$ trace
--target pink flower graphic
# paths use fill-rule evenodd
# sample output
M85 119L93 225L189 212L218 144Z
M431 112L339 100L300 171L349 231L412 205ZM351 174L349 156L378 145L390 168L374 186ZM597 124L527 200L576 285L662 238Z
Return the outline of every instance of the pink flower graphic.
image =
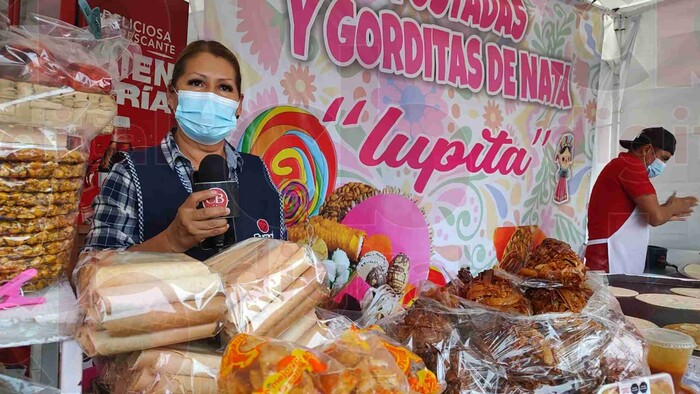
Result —
M574 76L574 84L580 88L585 89L589 89L589 81L590 67L588 63L584 61L577 58L574 64L574 68L573 72Z
M397 77L393 78L382 79L378 87L371 94L371 99L374 106L381 111L391 106L398 106L405 112L397 126L398 130L414 136L421 134L433 136L444 135L443 121L447 114L447 106L442 97L442 89L421 80Z
M494 101L490 99L485 107L485 111L483 115L486 127L492 130L498 130L501 126L503 121L503 117L499 105Z
M278 94L274 87L259 92L256 94L245 95L243 102L244 106L241 117L238 121L239 124L246 125L250 124L260 113L271 108L279 105L279 99Z
M597 104L596 100L590 100L586 106L585 108L585 112L586 118L591 124L595 125L597 108Z
M503 101L506 103L504 104L505 114L508 115L512 114L516 109L517 107L517 100L507 99Z
M552 234L555 226L555 221L552 210L552 206L548 206L541 211L539 221L539 225L542 230L545 234Z
M530 2L535 7L530 7L531 12L530 18L534 19L533 16L541 15L552 16L554 15L552 4L549 0L530 0ZM537 22L537 23L541 23L541 20Z
M266 70L270 70L273 75L277 72L282 51L282 45L279 25L269 23L276 18L275 12L268 3L267 1L255 0L238 0L238 15L240 22L236 31L244 33L242 37L241 42L245 44L251 43L250 54L253 55L257 54L258 62Z
M313 84L315 76L311 75L310 72L309 67L291 65L290 71L284 73L284 79L279 83L283 88L283 92L287 97L290 103L295 104L302 104L308 107L310 102L315 102L314 92L318 89Z
M246 112L260 112L275 106L279 105L279 100L277 92L273 86L272 88L266 89L256 94L255 97L250 97L246 96L244 100L246 103Z

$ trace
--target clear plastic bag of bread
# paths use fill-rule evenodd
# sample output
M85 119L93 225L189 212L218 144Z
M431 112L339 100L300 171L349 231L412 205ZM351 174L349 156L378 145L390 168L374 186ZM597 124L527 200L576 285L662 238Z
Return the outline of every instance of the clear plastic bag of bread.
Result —
M276 338L297 325L313 324L313 320L303 319L329 297L329 289L325 284L326 270L310 247L288 242L264 238L253 238L237 244L204 262L213 271L222 275L229 307L225 327L226 334L231 337L238 333L245 333ZM284 338L293 342L306 331L303 326L294 335Z
M316 336L311 340L315 343L314 348L321 350L338 361L347 368L356 369L371 366L369 373L363 373L364 379L362 383L358 382L357 390L361 392L372 392L367 389L377 382L384 387L404 385L403 381L393 381L394 377L385 377L376 371L380 371L393 375L396 371L396 367L405 378L408 385L408 392L414 393L429 394L442 392L442 386L439 385L436 377L427 367L420 357L385 334L381 327L373 325L362 328L347 317L327 310L317 309L317 325L311 330Z
M116 112L114 86L120 77L118 66L123 59L132 56L125 49L133 45L113 27L106 28L103 39L75 40L70 36L89 35L88 31L46 17L30 16L28 25L0 29L0 257L0 281L9 280L28 268L35 268L40 273L23 288L36 291L60 278L69 260L75 236L75 229L90 141L98 132L107 128ZM129 71L130 63L125 63L125 71Z
M471 338L463 336L458 328L467 315L461 314L459 309L450 308L430 298L420 297L405 312L387 317L379 322L379 326L392 338L413 352L422 359L428 369L434 373L440 386L444 388L446 393L484 393L497 392L506 372L486 354L472 344Z
M226 303L221 275L211 272L206 265L183 254L165 254L106 250L86 253L82 255L74 274L80 308L84 313L83 325L78 329L77 339L87 355L110 355L170 345L215 336L219 331L226 314Z
M159 348L149 349L109 358L102 375L102 380L114 393L150 394L161 393L193 393L212 394L217 392L217 378L223 353L213 341L200 341Z
M586 315L591 315L608 322L610 339L604 350L600 364L601 373L605 383L614 383L640 376L647 376L651 373L647 361L647 347L644 337L637 327L625 317L617 300L607 286L603 277L589 275L591 284L598 282L601 286L596 289L582 313Z
M459 329L463 330L473 341L474 346L487 355L506 372L509 382L526 390L536 390L544 386L555 387L572 382L580 392L588 392L599 386L603 381L601 362L606 348L612 337L614 326L607 321L591 316L568 314L524 317L487 312L470 316Z
M132 62L128 61L139 48L124 36L125 32L120 29L113 19L103 21L102 37L97 40L87 28L79 28L52 18L31 14L26 24L0 31L0 125L5 132L14 136L28 134L35 139L40 139L31 132L38 128L64 133L88 141L107 126L116 113L116 102L113 96L115 85L123 75L127 75ZM120 66L124 66L124 73L120 73Z
M347 370L338 362L318 350L313 350L275 339L241 333L236 335L229 341L221 363L218 381L219 393L234 394L245 394L257 392L288 394L339 393L351 393L343 389L352 385L359 378L353 375L353 371Z
M447 392L459 392L464 389L479 392L525 392L572 383L579 392L588 392L615 378L622 378L645 372L643 343L640 336L627 326L617 303L604 286L596 288L594 283L588 285L596 289L581 313L552 313L530 316L500 311L459 297L461 282L457 279L454 284L442 288L428 287L424 289L421 297L403 314L385 319L379 323L389 335L408 347L421 357L442 383L447 384Z

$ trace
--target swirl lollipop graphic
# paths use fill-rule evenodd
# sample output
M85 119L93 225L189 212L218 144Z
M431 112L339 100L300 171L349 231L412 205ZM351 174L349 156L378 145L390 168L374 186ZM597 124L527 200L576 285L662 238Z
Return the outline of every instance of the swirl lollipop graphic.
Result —
M317 215L326 197L333 191L337 175L337 159L334 145L326 129L314 115L302 109L290 106L279 106L265 111L256 117L245 131L239 144L239 151L260 156L270 171L271 178L282 194L286 224L291 226L304 221L309 217Z

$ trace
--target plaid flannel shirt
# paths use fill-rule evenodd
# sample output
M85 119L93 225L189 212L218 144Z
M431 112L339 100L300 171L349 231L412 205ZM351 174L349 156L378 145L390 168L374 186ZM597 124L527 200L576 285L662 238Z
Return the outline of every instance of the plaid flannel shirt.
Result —
M132 171L130 157L113 166L103 184L99 194L93 201L94 214L92 227L87 237L83 251L106 249L113 249L124 250L134 245L145 241L142 237L142 226L139 208L141 203L140 196L140 186L134 172ZM171 169L177 173L178 177L187 191L192 192L191 176L194 171L192 164L182 153L178 147L174 138L173 132L169 132L161 142L160 146ZM226 157L230 173L230 179L237 182L237 168L243 165L243 161L240 155L230 144L226 143L225 148ZM284 240L286 233L286 227L282 228L281 235ZM284 217L281 211L282 223L284 227Z

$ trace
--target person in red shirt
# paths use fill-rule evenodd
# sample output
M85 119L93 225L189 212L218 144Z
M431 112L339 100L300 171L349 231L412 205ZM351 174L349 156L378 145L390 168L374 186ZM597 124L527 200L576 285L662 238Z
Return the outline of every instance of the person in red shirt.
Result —
M698 206L698 199L694 197L679 198L674 194L663 204L659 203L655 189L649 180L661 173L675 152L676 140L672 133L662 127L646 128L634 141L621 140L620 145L629 151L621 154L606 165L594 185L588 209L588 227L589 237L585 257L587 267L592 270L599 270L617 274L638 274L644 272L650 225L656 227L671 221L682 221L693 213L693 207Z

